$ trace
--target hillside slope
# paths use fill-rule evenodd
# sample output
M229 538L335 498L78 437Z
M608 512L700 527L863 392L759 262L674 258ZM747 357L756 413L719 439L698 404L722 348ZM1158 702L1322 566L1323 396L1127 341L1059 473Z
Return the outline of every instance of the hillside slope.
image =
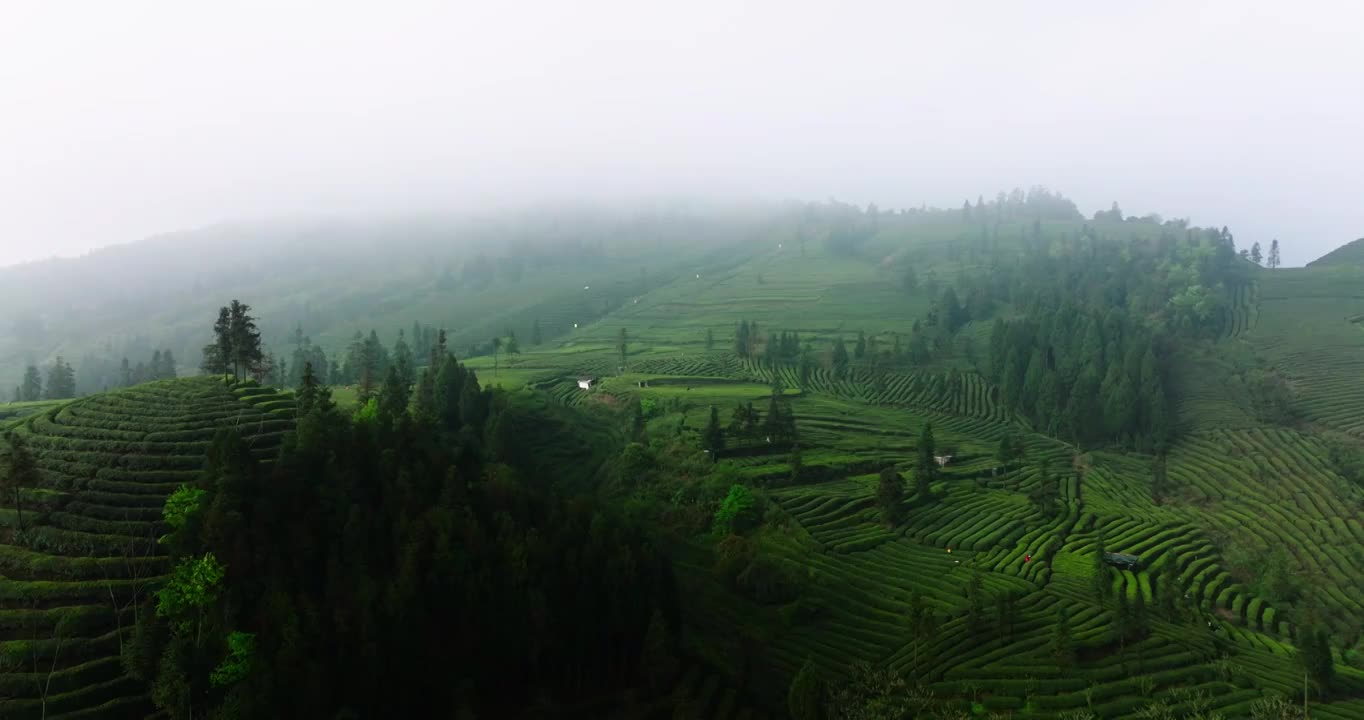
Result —
M1364 237L1344 245L1307 264L1307 267L1316 267L1336 265L1343 265L1364 266Z
M1357 387L1364 355L1364 328L1350 319L1364 312L1364 274L1321 268L1247 272L1207 314L1208 335L1193 338L1167 328L1178 436L1162 458L1105 443L1076 448L1008 408L987 375L990 318L969 320L926 361L877 360L877 352L907 344L948 285L965 288L994 273L998 255L1030 231L1026 224L996 228L992 247L974 241L975 226L945 222L900 226L886 224L854 254L755 242L726 266L681 276L560 339L500 360L472 358L487 384L530 389L579 408L617 408L643 401L654 437L683 437L699 445L713 406L726 427L739 404L767 408L773 381L780 381L799 430L799 463L786 445L728 430L717 473L767 490L770 521L747 538L754 553L792 571L792 595L757 601L718 576L714 536L692 535L677 548L691 650L778 708L795 673L809 660L830 683L846 678L856 661L892 669L947 702L1046 717L1086 707L1103 717L1132 717L1154 702L1184 711L1198 704L1238 718L1263 696L1302 693L1296 643L1303 624L1324 624L1338 653L1333 698L1313 707L1319 717L1364 717L1364 673L1352 665L1364 610L1364 492L1332 461L1329 442L1360 433L1364 400ZM877 506L878 470L890 466L912 477L921 433L928 423L954 460L938 476L929 505L913 499L901 520L887 527ZM793 358L742 357L734 330L740 321L757 322L768 341L790 332L813 348L808 372ZM1058 253L1088 226L1111 238L1161 235L1158 226L1051 222L1041 228ZM1107 551L1140 555L1142 567L1112 572L1108 599L1095 601L1096 559L1101 536ZM1284 380L1296 421L1271 417L1257 384ZM905 622L915 597L929 605L939 625L933 638L916 642ZM1063 610L1076 646L1077 661L1060 668L1050 648ZM1120 598L1145 605L1148 631L1123 641ZM830 348L843 340L851 353L861 337L871 353L839 372ZM1026 461L1000 462L996 450L1007 434L1026 445ZM973 578L979 578L986 600L982 615L971 615ZM1045 465L1058 489L1054 511L1033 499L1047 496ZM1017 318L1025 308L999 302L992 315ZM575 381L584 374L598 379L586 392ZM917 287L905 287L906 266L918 276Z
M131 638L138 605L149 600L168 568L157 539L165 530L161 513L166 497L182 484L194 481L203 465L203 452L219 427L235 427L249 440L257 457L271 457L283 434L292 426L292 400L269 389L248 386L231 388L212 378L199 378L153 383L65 403L12 423L15 434L37 461L41 484L23 491L23 530L12 497L0 501L0 656L10 661L0 674L0 718L70 717L143 718L151 711L144 684L129 677L120 661L121 649Z

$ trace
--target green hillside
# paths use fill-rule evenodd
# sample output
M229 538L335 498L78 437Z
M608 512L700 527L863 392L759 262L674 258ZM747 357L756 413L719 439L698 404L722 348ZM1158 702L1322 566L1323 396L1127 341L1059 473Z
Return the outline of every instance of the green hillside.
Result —
M1342 265L1359 266L1364 265L1364 237L1344 245L1309 263L1307 267L1316 267L1336 265Z
M999 389L987 377L988 321L969 321L928 362L853 362L845 373L831 367L827 347L862 333L885 348L912 335L914 323L938 302L927 288L906 292L900 277L907 263L942 287L991 273L993 248L973 259L961 224L937 224L878 233L853 257L767 246L721 272L682 277L559 342L504 358L489 382L531 388L580 407L642 400L661 410L650 428L680 426L700 442L709 406L717 405L726 424L736 402L767 406L765 386L775 379L798 391L789 401L799 427L802 473L792 485L790 452L778 447L731 449L719 472L767 490L775 518L749 537L756 552L797 570L803 590L775 606L746 598L715 577L713 541L696 536L683 542L694 650L742 676L737 660L746 637L762 645L765 667L750 679L755 691L780 707L788 683L807 658L835 681L857 660L925 679L935 696L1033 716L1086 707L1102 717L1131 715L1153 702L1243 716L1266 692L1300 697L1302 680L1293 646L1300 622L1326 623L1337 651L1336 691L1346 698L1364 691L1364 675L1353 667L1364 568L1363 491L1347 478L1335 457L1338 444L1359 451L1364 398L1358 391L1363 359L1364 275L1320 270L1249 271L1209 316L1210 335L1172 338L1170 380L1179 434L1162 459L1097 442L1080 447L1049 434L1000 402ZM892 527L885 527L876 508L877 469L891 464L911 476L918 435L927 422L956 456L932 487L938 501L911 509ZM819 349L814 370L803 380L796 361L736 358L733 329L739 320L756 321L765 333L793 332ZM1100 532L1109 551L1141 555L1143 569L1112 573L1113 596L1101 605L1093 600L1095 549ZM972 632L965 611L972 576L980 577L992 618L998 598L1016 596L1016 616L1002 632L989 620ZM905 618L914 595L933 607L943 625L915 662ZM1116 596L1145 603L1151 628L1133 643L1118 641ZM1049 648L1062 609L1069 617L1079 659L1069 670L1059 670ZM1047 515L1031 500L1044 458L1061 481L1059 510ZM1027 462L1001 465L994 450L1005 433L1014 433L1028 445ZM1321 717L1356 716L1362 707L1342 699L1314 710ZM1084 230L1078 221L1045 228L1058 241ZM1094 225L1113 238L1160 228ZM602 377L596 389L584 393L573 381L582 374ZM1153 492L1153 465L1163 463L1168 489ZM629 340L622 374L617 343L622 329ZM1004 238L1026 233L1026 226L995 230ZM478 357L470 365L491 372L491 358ZM969 249L944 247L955 236Z
M1364 267L1337 262L1268 271L1237 255L1230 232L1153 219L1081 218L1063 197L1021 194L986 209L881 213L838 204L778 209L758 219L698 224L696 247L629 245L617 226L601 256L466 284L375 273L358 284L299 281L310 299L276 289L249 298L283 357L294 324L348 368L334 396L355 430L326 429L366 450L331 451L382 476L383 493L344 474L370 524L313 525L338 536L361 527L408 553L404 512L481 497L456 525L472 537L494 524L514 569L544 543L514 540L537 504L511 501L507 477L578 503L596 502L649 529L647 548L666 551L676 578L681 663L620 697L576 699L605 717L786 718L792 682L801 672L823 684L830 712L887 703L920 717L1265 717L1265 701L1310 702L1313 718L1364 718L1364 299ZM61 403L0 407L38 459L44 482L21 495L35 526L5 545L7 599L7 655L51 662L60 620L77 617L57 661L48 712L149 713L146 688L128 678L117 660L138 592L147 597L167 568L154 539L167 493L195 477L215 428L229 422L246 430L255 456L270 460L294 406L271 390L190 379L142 385ZM416 322L449 324L448 347L463 365L423 347L401 371L397 332ZM36 675L12 665L0 692L18 712L40 716ZM190 348L209 342L212 311L170 309ZM403 555L383 556L382 577L420 598ZM465 382L477 392L440 395L433 384ZM635 228L658 237L669 219L652 217ZM412 613L447 631L440 613L425 605ZM352 333L374 330L379 341L350 348ZM353 632L349 614L335 613L338 632ZM476 705L499 714L508 708L482 697ZM2 517L14 529L18 516L8 500ZM470 557L494 545L469 540ZM563 678L536 666L553 688ZM1107 553L1139 557L1131 568Z
M11 498L0 512L0 618L0 657L8 663L0 679L0 714L7 718L70 717L144 717L152 711L145 684L129 677L120 657L125 644L132 641L136 609L157 590L168 568L158 537L165 532L161 509L169 493L198 477L207 445L219 427L236 427L252 444L252 452L263 458L271 457L284 432L292 426L292 400L267 389L246 385L233 388L209 377L156 383L81 399L26 416L11 426L15 438L35 458L40 480L36 487L22 488L22 522Z

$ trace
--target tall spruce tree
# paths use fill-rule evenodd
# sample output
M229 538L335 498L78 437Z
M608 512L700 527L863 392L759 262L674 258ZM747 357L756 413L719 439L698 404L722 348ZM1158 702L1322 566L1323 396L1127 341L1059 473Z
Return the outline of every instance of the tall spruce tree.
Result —
M21 386L21 401L35 401L43 399L43 384L42 377L37 367L29 364L26 368Z
M250 314L251 306L234 299L229 306L229 320L230 354L235 378L240 379L252 374L259 375L263 367L264 356L261 340L261 335L254 318Z
M9 449L5 476L0 478L4 491L12 496L17 518L18 529L21 533L25 529L22 506L22 490L36 488L41 478L35 459L22 436L12 430L7 433L6 438Z
M919 503L931 499L931 485L936 477L938 467L936 457L935 440L931 423L926 423L919 437L917 451L917 458L915 472L916 492Z

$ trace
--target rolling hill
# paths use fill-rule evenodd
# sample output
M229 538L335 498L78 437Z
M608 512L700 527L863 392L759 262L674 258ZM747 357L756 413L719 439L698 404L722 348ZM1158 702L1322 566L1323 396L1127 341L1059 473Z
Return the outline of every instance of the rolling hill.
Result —
M24 490L22 530L13 502L0 511L4 544L0 545L0 655L10 663L0 678L0 712L6 718L71 717L145 717L152 711L145 684L129 677L120 657L125 644L131 642L139 604L149 599L168 569L157 539L165 531L161 510L169 493L198 477L209 441L220 427L236 427L248 439L256 456L268 459L292 423L292 400L267 389L246 385L232 388L208 377L154 383L59 404L9 423L8 427L36 459L42 483Z
M1307 267L1318 267L1336 265L1344 265L1359 266L1364 265L1364 237L1346 244L1309 263Z
M335 350L355 331L378 327L387 339L414 320L453 323L453 347L486 387L499 387L527 406L556 403L553 423L516 430L530 445L537 476L555 476L651 519L675 559L689 660L671 695L680 716L725 719L783 716L791 681L806 663L833 688L871 667L918 684L943 714L1126 717L1207 713L1243 718L1268 695L1303 701L1302 644L1312 628L1328 633L1334 674L1327 692L1310 694L1313 718L1364 718L1364 490L1343 459L1364 450L1364 269L1349 261L1355 243L1305 268L1266 270L1231 257L1216 285L1199 282L1225 238L1179 225L1046 215L964 220L955 213L883 214L835 208L870 229L849 240L835 220L785 211L688 248L635 250L449 290L433 275L363 276L368 295L318 276L308 330ZM149 384L53 405L13 406L9 420L38 456L46 483L24 497L43 509L39 526L5 546L6 646L51 632L63 617L79 618L78 633L59 655L50 711L139 716L150 708L116 660L129 620L117 593L147 592L163 571L152 542L166 493L193 476L208 438L225 421L251 428L264 458L289 424L289 401L270 391L199 378ZM996 326L1006 323L1050 339L1060 368L1067 332L1036 330L1062 296L1131 311L1131 320L1095 312L1096 349L1120 372L1141 375L1116 342L1148 332L1159 339L1171 430L1167 443L1145 444L1133 431L1079 439L1081 429L1041 417L996 379ZM730 485L749 487L763 505L762 516L732 544L711 520ZM750 403L758 409L790 407L799 440L728 425ZM1121 267L1143 253L1160 254L1161 297L1139 279L1093 271L1095 258ZM0 692L24 713L38 713L32 673L9 673ZM927 427L944 462L924 494L913 489ZM889 522L878 494L887 468L911 478ZM251 300L264 317L302 304L282 283ZM743 581L716 570L737 543L756 560ZM1062 280L1037 292L1021 269L1063 263ZM971 308L954 328L940 329L949 287ZM725 447L699 452L713 407L725 426ZM512 330L522 339L519 352L495 354L486 341ZM197 307L180 318L187 339L209 324ZM618 453L639 477L598 465L597 454ZM1102 552L1140 556L1137 568L1105 567ZM790 333L799 352L768 356L765 346ZM912 622L916 607L928 609L931 633ZM542 343L525 342L536 321L547 329ZM761 339L743 347L740 323Z

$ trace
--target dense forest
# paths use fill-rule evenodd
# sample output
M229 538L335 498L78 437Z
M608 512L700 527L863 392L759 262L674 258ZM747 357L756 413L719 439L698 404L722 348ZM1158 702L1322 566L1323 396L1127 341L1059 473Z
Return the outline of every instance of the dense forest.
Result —
M590 702L612 691L643 684L677 663L677 592L670 565L643 529L590 502L559 498L518 463L519 437L495 430L520 412L503 393L481 389L476 374L459 363L438 341L414 385L401 381L391 365L382 388L354 417L340 413L306 361L297 395L298 426L269 465L254 459L240 435L224 429L212 440L202 478L168 498L165 517L174 569L155 601L141 609L129 665L136 676L151 682L154 701L174 717L369 717L388 713L499 716L503 706L528 696L556 702ZM210 361L242 355L229 342L205 352ZM252 324L248 305L232 304L240 328Z

